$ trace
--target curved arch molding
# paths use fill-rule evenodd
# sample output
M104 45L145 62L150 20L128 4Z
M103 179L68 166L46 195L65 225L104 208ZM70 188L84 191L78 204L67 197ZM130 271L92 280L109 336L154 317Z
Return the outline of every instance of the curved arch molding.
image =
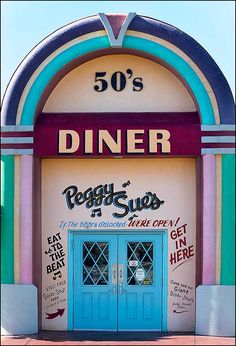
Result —
M234 124L234 104L231 91L226 80L218 66L206 51L192 38L180 30L166 23L132 13L127 16L106 16L102 14L83 19L70 24L60 29L48 37L32 50L16 71L10 83L4 98L2 111L3 115L3 125L33 125L35 121L37 105L43 92L50 81L58 74L61 69L78 57L82 57L86 54L109 48L121 47L127 49L133 49L142 53L146 53L160 60L175 71L186 83L189 87L198 105L202 124L205 125Z

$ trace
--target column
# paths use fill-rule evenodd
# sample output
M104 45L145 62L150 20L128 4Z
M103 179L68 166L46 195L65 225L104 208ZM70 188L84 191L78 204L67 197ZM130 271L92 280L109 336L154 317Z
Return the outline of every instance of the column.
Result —
M30 155L22 155L21 159L20 168L20 201L19 218L20 240L20 284L32 284L32 205L33 201L32 194L32 189L33 157Z
M213 154L203 155L203 260L202 285L211 285L216 283L216 160Z

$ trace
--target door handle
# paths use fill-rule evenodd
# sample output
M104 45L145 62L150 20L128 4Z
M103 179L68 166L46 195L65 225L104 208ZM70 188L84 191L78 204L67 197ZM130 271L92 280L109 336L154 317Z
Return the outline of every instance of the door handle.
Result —
M127 291L122 288L124 279L124 266L123 264L119 264L118 266L118 270L119 274L118 275L119 289L119 293L121 294Z
M112 289L108 291L111 292L113 292L111 293L116 294L117 278L117 264L113 264L112 267Z
M123 264L119 264L118 267L119 275L118 280L120 285L121 284L122 286L123 282Z

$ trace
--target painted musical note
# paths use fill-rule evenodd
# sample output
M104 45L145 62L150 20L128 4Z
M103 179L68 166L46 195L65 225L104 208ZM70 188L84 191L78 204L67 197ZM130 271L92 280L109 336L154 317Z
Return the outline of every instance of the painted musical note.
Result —
M62 277L61 271L58 271L54 273L53 280L56 280L57 276L60 278Z
M132 218L139 217L135 214L129 218L127 219L130 221L132 221L134 219Z
M96 208L98 209L93 209L92 212L91 217L95 217L96 216L101 217L102 215L102 213L101 208Z
M122 184L123 189L124 188L130 185L131 183L129 179L127 182Z
M48 251L45 251L45 254L49 254L53 251L52 250L50 247Z

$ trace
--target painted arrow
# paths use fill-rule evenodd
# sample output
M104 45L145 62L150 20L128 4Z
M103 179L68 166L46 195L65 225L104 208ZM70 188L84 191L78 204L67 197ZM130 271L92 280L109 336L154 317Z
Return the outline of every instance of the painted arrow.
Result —
M188 311L181 311L173 310L173 313L179 313L190 312Z
M65 308L63 309L57 309L57 312L53 313L45 313L49 316L46 317L46 319L53 319L59 316L62 316L64 314Z

